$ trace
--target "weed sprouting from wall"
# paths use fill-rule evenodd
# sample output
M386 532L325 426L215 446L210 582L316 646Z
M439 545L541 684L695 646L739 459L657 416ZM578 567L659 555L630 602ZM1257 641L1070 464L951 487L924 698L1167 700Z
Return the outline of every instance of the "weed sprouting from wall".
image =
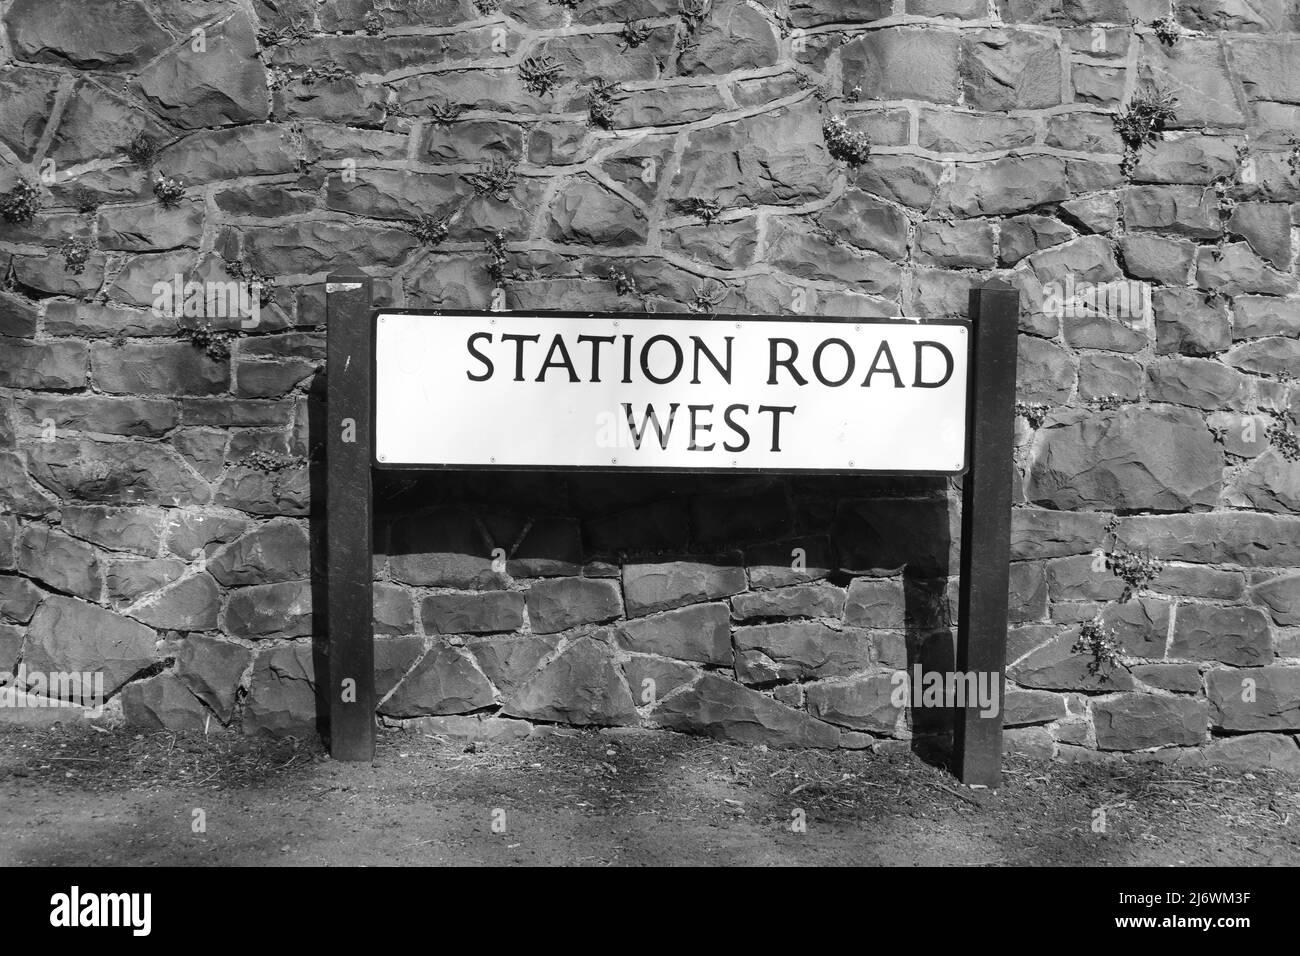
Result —
M866 162L870 153L870 140L864 132L852 130L843 116L830 116L823 125L823 134L828 150L833 158L854 167Z
M489 196L498 201L507 201L517 185L516 168L515 164L506 159L498 157L481 166L478 172L463 174L463 178L471 185L477 195Z
M561 65L550 56L544 55L539 57L531 56L525 59L519 66L520 79L527 90L539 96L545 96L560 84L563 71Z
M39 187L24 178L19 178L11 190L0 199L0 214L9 223L31 223L41 205L41 197Z
M1114 119L1114 126L1125 145L1125 154L1121 166L1127 176L1136 165L1141 149L1158 141L1168 124L1176 118L1177 99L1170 91L1158 86L1153 86L1135 94L1126 109Z

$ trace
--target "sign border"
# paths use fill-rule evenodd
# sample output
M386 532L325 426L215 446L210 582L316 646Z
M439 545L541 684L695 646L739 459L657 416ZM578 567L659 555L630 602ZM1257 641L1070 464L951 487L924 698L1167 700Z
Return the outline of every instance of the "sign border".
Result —
M968 392L962 417L967 423L960 468L954 470L860 469L787 469L767 467L668 467L649 465L527 465L501 464L431 464L380 461L377 456L377 440L371 443L371 467L378 470L399 472L412 471L447 472L485 471L502 472L585 472L678 475L685 474L740 475L897 477L904 476L953 478L966 474L970 467L971 428L970 421L971 397L969 393L974 357L972 321L960 318L925 319L905 317L795 316L764 314L667 312L621 312L570 310L550 310L412 309L391 307L373 309L370 316L370 434L377 437L378 396L377 351L378 322L380 315L391 314L429 316L520 316L524 317L633 320L791 322L917 326L961 326L967 330L966 358Z

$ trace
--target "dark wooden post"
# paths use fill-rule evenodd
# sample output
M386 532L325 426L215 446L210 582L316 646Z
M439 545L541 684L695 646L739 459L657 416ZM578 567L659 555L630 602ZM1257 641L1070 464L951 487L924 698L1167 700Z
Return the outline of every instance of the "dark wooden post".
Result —
M328 642L329 749L333 758L350 761L372 761L375 744L375 704L373 650L372 489L371 378L372 374L371 280L353 266L327 277L326 457L326 592L325 625Z
M998 706L995 715L982 716L978 705L957 708L954 732L955 769L962 783L994 787L1000 783L1008 601L1013 443L1019 301L1017 290L1005 282L994 280L970 291L970 315L972 323L968 418L968 469L963 479L957 669L965 674L991 674L998 685Z

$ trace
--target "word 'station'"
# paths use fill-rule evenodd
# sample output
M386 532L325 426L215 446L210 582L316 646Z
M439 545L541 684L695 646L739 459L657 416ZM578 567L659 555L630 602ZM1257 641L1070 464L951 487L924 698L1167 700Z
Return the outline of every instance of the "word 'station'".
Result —
M505 467L955 473L965 467L969 330L964 323L853 319L791 321L774 318L692 315L432 314L384 312L377 316L375 342L375 458L380 467Z

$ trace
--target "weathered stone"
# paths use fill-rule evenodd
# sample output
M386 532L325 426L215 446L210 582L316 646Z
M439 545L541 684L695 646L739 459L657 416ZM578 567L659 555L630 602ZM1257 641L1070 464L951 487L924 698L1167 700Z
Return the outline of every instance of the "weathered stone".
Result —
M1022 401L1055 404L1065 401L1075 389L1077 374L1070 353L1056 344L1035 337L1021 335L1018 340L1017 395Z
M713 603L674 610L621 624L614 631L615 639L622 648L633 652L657 654L678 659L727 666L732 664L732 652L728 610L725 604Z
M68 505L62 510L62 526L67 532L110 550L135 552L144 555L153 555L158 551L166 515L161 510L150 508L121 508Z
M1140 183L1193 184L1208 186L1221 177L1231 177L1238 163L1236 148L1241 140L1215 136L1188 134L1175 139L1163 139L1140 151L1132 175L1133 181Z
M942 163L918 157L882 154L871 156L857 168L855 185L865 191L918 210L928 210L935 200L944 169Z
M317 721L315 681L311 642L300 641L270 648L258 654L254 664L242 724L244 733L272 736L306 736L315 732Z
M210 707L222 723L228 723L233 714L238 689L243 676L253 658L251 650L235 643L201 635L191 635L181 642L176 658L176 675L191 692Z
M522 683L503 708L503 715L533 720L555 721L585 726L617 726L638 724L634 702L614 662L608 646L589 637L582 637L572 643L537 673Z
M0 95L6 103L5 117L0 118L0 139L13 150L20 160L29 161L33 156L48 119L52 116L55 97L59 81L58 75L50 72L22 67L11 67L0 71Z
M1217 669L1206 672L1207 689L1211 710L1211 722L1214 727L1230 731L1283 730L1300 730L1300 668L1275 665L1248 669Z
M744 554L750 586L756 588L782 587L822 579L830 575L831 563L828 540L818 537L788 539L777 543L750 547Z
M1276 335L1300 338L1300 299L1285 299L1269 296L1258 296L1240 295L1233 299L1234 312L1233 339L1242 339Z
M118 347L105 343L92 346L91 355L92 373L100 389L109 393L162 395L213 394L227 391L230 383L229 362L214 360L198 347L184 343L129 344Z
M999 113L974 113L922 108L918 116L918 144L921 148L942 153L980 153L1000 151L1029 145L1035 139L1035 129L1028 117L1010 116ZM873 136L872 143L879 141Z
M727 596L745 589L746 583L744 570L723 557L709 562L689 559L647 563L630 561L624 565L622 577L625 603L628 615L640 615Z
M1093 413L1074 411L1053 415L1038 433L1033 449L1026 493L1034 503L1070 509L1146 508L1160 510L1183 510L1214 505L1221 482L1222 461L1213 439L1200 417L1181 409L1123 409Z
M1152 231L1198 238L1215 238L1222 232L1214 190L1192 186L1137 186L1126 189L1123 194L1124 219L1128 229L1138 231Z
M426 633L444 634L493 633L514 631L522 627L525 602L523 593L509 591L496 591L470 594L445 593L432 595L423 600L421 615Z
M139 88L148 102L161 114L182 128L193 129L249 123L267 119L268 113L265 73L261 68L254 68L257 46L252 26L241 12L216 27L204 30L203 49L195 49L195 43L182 45L149 65L138 77Z
M1255 252L1276 269L1284 272L1289 270L1292 256L1291 227L1291 214L1287 204L1244 202L1236 205L1228 222L1228 231L1244 238Z
M952 215L965 218L1023 212L1046 203L1068 199L1070 190L1065 174L1064 161L1054 156L1012 156L992 161L957 165L951 180L942 187L941 212L945 209Z
M62 497L80 498L91 503L145 505L180 505L207 502L207 486L184 466L165 446L143 442L100 443L84 439L66 439L48 443L35 443L28 450L31 472L39 483Z
M1202 692L1203 684L1199 664L1147 664L1135 666L1132 671L1135 678L1150 687L1171 692L1196 694Z
M831 180L831 161L822 141L820 114L814 104L801 104L689 133L679 172L672 182L672 196L715 200L724 208L761 204L784 204L806 202L826 194Z
M738 70L754 70L774 66L778 56L778 42L772 27L762 13L739 0L720 0L710 7L708 15L692 38L692 43L679 52L677 66L680 75L710 75L723 74ZM654 79L652 64L650 75L637 78ZM588 57L583 63L589 70L591 61ZM610 76L609 71L603 69L599 75Z
M311 586L307 581L291 581L240 588L231 593L224 616L224 629L234 636L249 639L270 638L293 638L312 635Z
M1194 763L1193 754L1205 764L1239 771L1264 770L1275 770L1293 774L1300 773L1300 750L1293 740L1279 734L1257 733L1216 739L1203 747L1188 753L1186 763Z
M999 256L1003 265L1012 265L1034 252L1067 242L1076 236L1074 230L1057 220L1045 216L1029 214L1006 219L1001 223L999 233Z
M901 267L870 252L857 253L845 248L814 229L811 223L792 217L783 217L770 221L767 255L767 260L780 271L799 278L850 283L866 291L887 297L896 295L900 285Z
M239 537L249 526L248 519L229 515L179 511L173 511L166 514L164 527L167 550L180 557L189 560L214 553L216 548ZM153 549L147 549L141 553L153 553Z
M846 592L840 588L828 585L800 585L794 587L737 594L732 600L732 613L735 618L742 621L769 618L839 618L845 611ZM849 621L853 625L861 622Z
M66 390L84 388L87 382L86 367L87 348L82 342L60 341L36 343L21 339L0 340L0 387L12 388Z
M220 603L218 587L209 574L201 572L168 587L131 612L133 617L155 628L182 631L202 631L216 628Z
M1018 30L982 30L962 34L961 48L964 102L978 109L998 110L1031 109L1053 106L1061 103L1061 55L1053 40L1041 34Z
M459 742L482 742L491 743L519 741L532 734L532 725L525 721L482 715L422 716L405 725L405 729L432 736L446 738Z
M1152 35L1142 37L1139 70L1140 81L1180 91L1177 117L1174 125L1185 128L1240 125L1245 119L1225 59L1225 52L1216 38L1184 38L1177 44L1167 47Z
M482 671L489 679L503 698L512 695L519 684L534 673L543 659L553 652L561 639L553 636L523 635L502 635L489 638L471 640L468 645Z
M1244 242L1230 242L1215 248L1201 247L1198 252L1196 271L1198 288L1215 291L1222 295L1234 296L1244 293L1287 295L1296 292L1297 284L1295 277L1275 269L1258 255Z
M1064 512L1033 508L1014 508L1011 513L1011 553L1013 559L1051 558L1091 553L1103 543L1106 515L1085 512L1081 513Z
M42 603L33 617L29 628L24 662L29 670L43 672L63 671L104 673L105 692L111 694L138 672L155 662L155 633L144 625L92 604L59 595L50 595Z
M1205 741L1208 708L1205 701L1141 694L1125 694L1093 703L1093 715L1099 749L1130 751L1168 745L1193 745Z
M31 525L25 529L19 542L17 557L19 571L59 591L66 592L90 601L98 600L101 587L101 567L97 550L77 539L42 525Z
M766 695L713 674L705 673L691 688L668 697L653 711L652 718L661 727L745 743L795 747L801 746L835 747L841 734L838 729L779 703Z
M126 726L148 732L166 731L202 732L210 715L201 702L175 674L164 672L151 678L128 685L121 692L122 710Z
M107 563L104 574L105 595L109 602L119 607L130 604L147 594L159 590L184 575L186 564L171 558L143 559L113 560Z
M581 571L583 554L581 530L577 521L565 518L542 517L535 520L509 558L506 569L512 577L542 577L572 575Z
M802 680L845 675L867 668L871 661L871 640L864 631L852 628L839 631L824 623L782 623L740 627L734 631L736 677L746 683L766 683L774 681Z
M206 568L224 587L237 587L301 579L307 577L310 571L309 545L307 532L299 522L284 518L272 520L258 527L222 549L209 559Z
M1190 597L1200 597L1217 600L1241 600L1245 595L1244 577L1241 572L1220 570L1193 565L1168 565L1163 568L1160 573L1147 587L1162 593Z
M0 575L0 621L18 624L25 624L29 622L45 595L43 591L25 578L14 575Z
M1002 705L1004 726L1014 727L1045 723L1062 719L1069 715L1065 696L1044 691L1029 690L1007 687Z
M100 395L88 396L66 396L42 394L30 394L18 397L15 409L30 427L44 429L52 422L55 436L61 432L80 431L94 434L121 435L133 437L161 437L177 425L179 414L174 402L159 399L119 398Z
M7 24L11 42L18 59L90 69L128 69L146 63L160 52L172 40L140 3L109 0L16 0L7 14Z
M535 633L554 633L579 625L606 622L621 614L618 585L611 581L580 578L562 578L535 583L526 593L529 620Z
M1240 407L1245 397L1249 385L1246 377L1218 361L1193 358L1168 358L1155 360L1147 368L1147 396L1151 401L1168 402L1208 410L1224 407Z
M923 30L912 27L891 27L857 37L841 48L841 55L844 95L873 100L917 99L946 104L956 104L960 95L958 66L961 61L957 34Z
M1187 281L1195 254L1196 247L1191 241L1151 235L1137 234L1123 237L1120 244L1121 253L1127 272L1140 279L1150 279L1169 284L1182 284Z
M856 730L892 735L897 732L903 710L895 705L892 699L897 685L890 674L864 676L845 682L825 682L808 686L805 690L808 712L821 720Z
M1162 289L1156 291L1153 298L1157 337L1157 351L1164 353L1180 353L1190 355L1210 355L1228 348L1231 340L1230 322L1226 306L1207 303L1202 295L1186 289Z
M547 229L549 237L556 241L601 246L622 246L638 244L646 239L645 222L641 212L625 200L587 177L577 177L570 186L557 196L549 211Z
M373 627L375 635L408 635L414 632L414 613L411 592L400 586L379 582L374 585L374 608Z
M1264 511L1292 514L1300 510L1300 464L1286 460L1275 448L1270 448L1230 477L1224 491L1224 500L1233 507L1249 507Z
M1275 624L1281 626L1300 625L1300 573L1270 578L1252 587L1251 592L1252 599L1266 606Z
M374 643L374 666L376 699L382 701L400 682L416 662L425 655L424 638L410 634L398 636L376 636Z
M1300 340L1275 336L1237 345L1222 358L1226 364L1246 372L1294 379L1300 371Z
M1188 604L1180 607L1177 613L1170 653L1172 657L1194 660L1215 660L1239 666L1252 666L1271 662L1273 656L1268 617L1256 608Z
M1052 601L1112 600L1122 596L1123 583L1104 568L1104 558L1098 553L1053 559L1046 563L1046 575Z
M844 620L849 626L875 628L892 628L903 627L906 622L907 609L904 598L903 583L898 580L866 579L859 578L851 582L847 595L847 602L844 608Z
M490 705L494 699L493 690L487 679L475 665L472 657L461 649L440 643L434 645L423 658L401 681L379 709L382 714L393 717L406 717L466 713Z

